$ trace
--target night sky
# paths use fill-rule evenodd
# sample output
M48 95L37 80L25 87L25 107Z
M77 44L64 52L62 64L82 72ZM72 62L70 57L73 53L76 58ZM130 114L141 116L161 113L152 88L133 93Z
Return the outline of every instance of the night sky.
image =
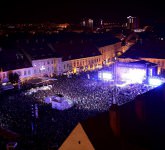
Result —
M11 1L7 0L3 0L4 2L1 1L0 8L0 22L32 22L55 21L74 21L79 20L83 17L89 17L98 18L109 19L113 20L128 16L129 15L135 16L139 16L145 18L150 18L165 17L163 13L163 4L164 3L159 0L152 1L146 0L141 1L139 0L134 0L130 1L126 0L125 1L119 0L96 0L98 1L90 0L79 0L75 1L71 0L65 1L67 0L41 0L43 1L37 0L24 0L20 1L16 0Z

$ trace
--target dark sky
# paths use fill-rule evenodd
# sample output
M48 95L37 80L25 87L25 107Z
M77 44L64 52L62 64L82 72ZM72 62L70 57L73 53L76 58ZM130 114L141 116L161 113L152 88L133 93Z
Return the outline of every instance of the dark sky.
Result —
M119 19L123 17L125 17L129 15L135 16L139 16L144 18L147 17L153 18L156 17L164 17L163 10L163 4L164 3L159 0L155 0L155 2L147 0L140 1L140 0L136 1L134 0L130 1L126 0L125 1L119 0L96 0L98 1L90 0L76 0L78 1L71 0L65 1L67 0L28 0L21 0L23 1L15 0L2 0L5 2L0 2L0 22L31 22L54 21L66 21L79 20L83 17L105 18L114 20L115 18Z

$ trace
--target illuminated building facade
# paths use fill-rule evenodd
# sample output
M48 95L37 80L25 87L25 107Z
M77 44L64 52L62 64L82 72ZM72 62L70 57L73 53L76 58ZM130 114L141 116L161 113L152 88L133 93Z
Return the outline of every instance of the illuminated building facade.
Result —
M81 26L89 29L93 30L93 19L87 18L83 19L81 22Z
M0 54L0 58L4 57L3 53L6 53L5 56L6 59L1 59L0 71L0 75L1 81L3 81L8 78L9 72L16 73L20 75L21 80L27 79L33 77L60 75L66 73L77 73L83 71L92 70L100 68L104 65L108 65L111 64L113 58L118 50L121 46L121 43L119 39L112 37L102 39L99 35L97 38L93 38L94 40L83 40L81 39L70 42L48 42L45 40L40 40L40 39L28 41L26 40L21 42L17 42L15 48L11 48L11 52L14 49L21 52L20 59L15 58L15 53L11 56L7 55L9 54L8 50L2 48ZM10 63L10 57L15 59L13 64L13 59ZM5 64L13 67L5 67Z

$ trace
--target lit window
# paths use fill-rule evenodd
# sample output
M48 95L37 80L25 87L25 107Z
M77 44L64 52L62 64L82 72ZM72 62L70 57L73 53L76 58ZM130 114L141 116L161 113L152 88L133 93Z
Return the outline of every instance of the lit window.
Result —
M34 74L36 74L36 69L34 69Z

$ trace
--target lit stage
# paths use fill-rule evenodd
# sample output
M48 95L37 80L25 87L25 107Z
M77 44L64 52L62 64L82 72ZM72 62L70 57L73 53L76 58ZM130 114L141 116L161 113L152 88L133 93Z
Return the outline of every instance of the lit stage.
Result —
M109 82L112 81L116 84L115 85L122 87L129 84L137 84L135 83L143 84L141 83L148 84L154 86L158 86L162 84L164 82L161 78L157 76L157 65L146 61L138 61L134 62L131 62L127 63L121 62L117 62L113 67L112 71L99 71L98 74L98 79L100 80Z

